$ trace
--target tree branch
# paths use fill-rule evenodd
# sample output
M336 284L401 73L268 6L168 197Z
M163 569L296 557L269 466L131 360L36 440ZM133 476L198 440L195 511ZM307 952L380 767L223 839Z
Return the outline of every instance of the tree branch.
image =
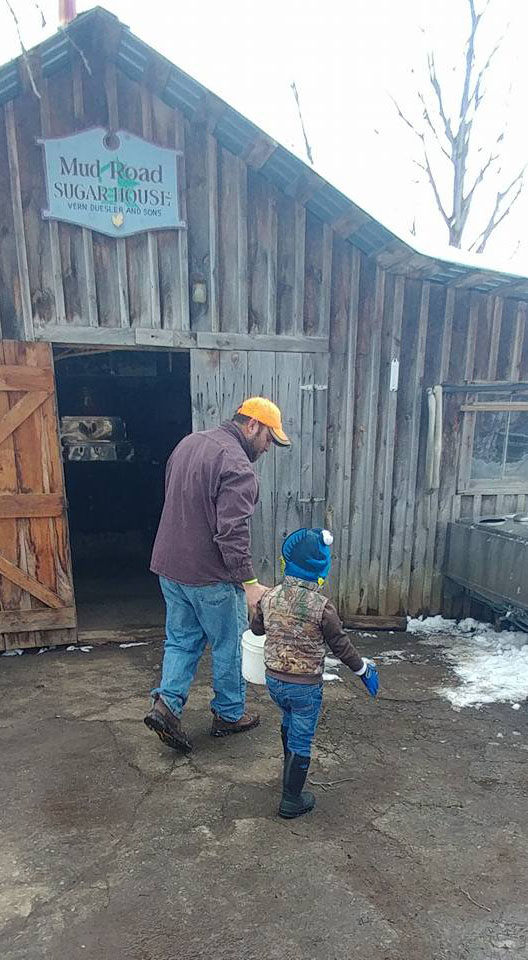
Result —
M447 151L442 142L439 134L431 119L425 98L421 91L418 91L418 97L423 107L423 117L442 152L450 162L452 159L452 155Z
M302 113L299 95L294 80L291 84L291 88L296 102L304 140L307 157L312 167L314 164L312 150L307 136Z
M488 70L495 55L499 50L505 36L502 36L495 45L482 69L479 71L473 91L469 98L469 104L474 103L474 108L476 113L484 95L481 91L481 85L485 75Z
M519 173L504 191L498 191L493 211L486 227L477 237L469 248L471 250L476 249L476 253L482 253L491 234L510 212L522 191L524 184L523 180L527 165L525 165ZM518 183L518 188L505 209L499 216L499 211L502 203L511 191Z
M444 125L446 136L451 145L454 146L455 138L450 121L447 116L444 107L442 93L436 72L434 60L434 55L431 51L428 55L428 62L429 78L437 99L440 116Z
M446 212L442 203L438 188L432 172L425 144L423 141L423 148L425 164L421 164L420 162L415 160L414 163L423 170L426 174L433 191L438 208L448 228L451 226L451 219Z

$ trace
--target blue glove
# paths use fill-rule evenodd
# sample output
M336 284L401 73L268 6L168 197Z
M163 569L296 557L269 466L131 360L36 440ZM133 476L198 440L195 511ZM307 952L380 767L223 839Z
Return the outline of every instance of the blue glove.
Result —
M374 664L366 658L363 658L363 666L357 674L365 685L371 697L376 697L379 689L379 674Z

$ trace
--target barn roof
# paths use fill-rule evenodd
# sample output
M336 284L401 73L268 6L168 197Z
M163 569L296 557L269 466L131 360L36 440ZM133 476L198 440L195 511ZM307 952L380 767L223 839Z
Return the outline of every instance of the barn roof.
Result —
M97 31L102 49L132 80L145 82L167 105L179 108L188 117L206 121L209 129L223 146L244 160L283 192L294 197L315 215L332 226L335 231L389 271L442 284L528 300L528 278L507 272L482 266L478 258L449 249L440 257L431 256L402 239L365 211L296 156L229 105L137 37L117 18L100 6L79 15L66 29L61 30L30 51L29 57L45 78L69 66L83 40ZM24 60L21 56L0 68L0 105L16 97L24 86Z

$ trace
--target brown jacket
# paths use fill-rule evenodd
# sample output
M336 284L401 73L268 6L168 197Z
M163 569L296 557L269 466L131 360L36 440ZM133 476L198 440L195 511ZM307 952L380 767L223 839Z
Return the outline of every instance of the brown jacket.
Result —
M281 584L264 594L259 603L251 624L252 631L257 635L266 634L264 654L267 673L271 676L291 682L312 683L320 681L324 670L325 643L338 658L356 672L362 669L363 660L345 632L334 605L320 593L317 584L287 576Z
M165 501L153 549L150 569L155 573L186 585L205 585L224 581L237 583L253 578L249 522L258 501L259 491L258 480L251 462L251 450L243 433L234 423L230 422L217 428L192 434L183 439L169 457L166 473Z

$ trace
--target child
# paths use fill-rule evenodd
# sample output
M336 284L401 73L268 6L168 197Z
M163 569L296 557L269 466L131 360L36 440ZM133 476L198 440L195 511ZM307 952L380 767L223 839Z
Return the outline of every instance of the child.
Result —
M333 604L319 592L331 567L330 546L334 539L328 530L302 528L290 534L284 542L282 550L285 576L283 582L262 596L250 625L256 635L266 634L265 649L266 681L272 699L283 710L281 734L284 751L284 768L282 797L278 814L284 818L294 818L311 810L315 804L314 794L303 790L310 762L311 746L317 725L322 702L325 645L362 680L371 696L377 696L379 682L377 670L371 662L361 657L347 636Z

